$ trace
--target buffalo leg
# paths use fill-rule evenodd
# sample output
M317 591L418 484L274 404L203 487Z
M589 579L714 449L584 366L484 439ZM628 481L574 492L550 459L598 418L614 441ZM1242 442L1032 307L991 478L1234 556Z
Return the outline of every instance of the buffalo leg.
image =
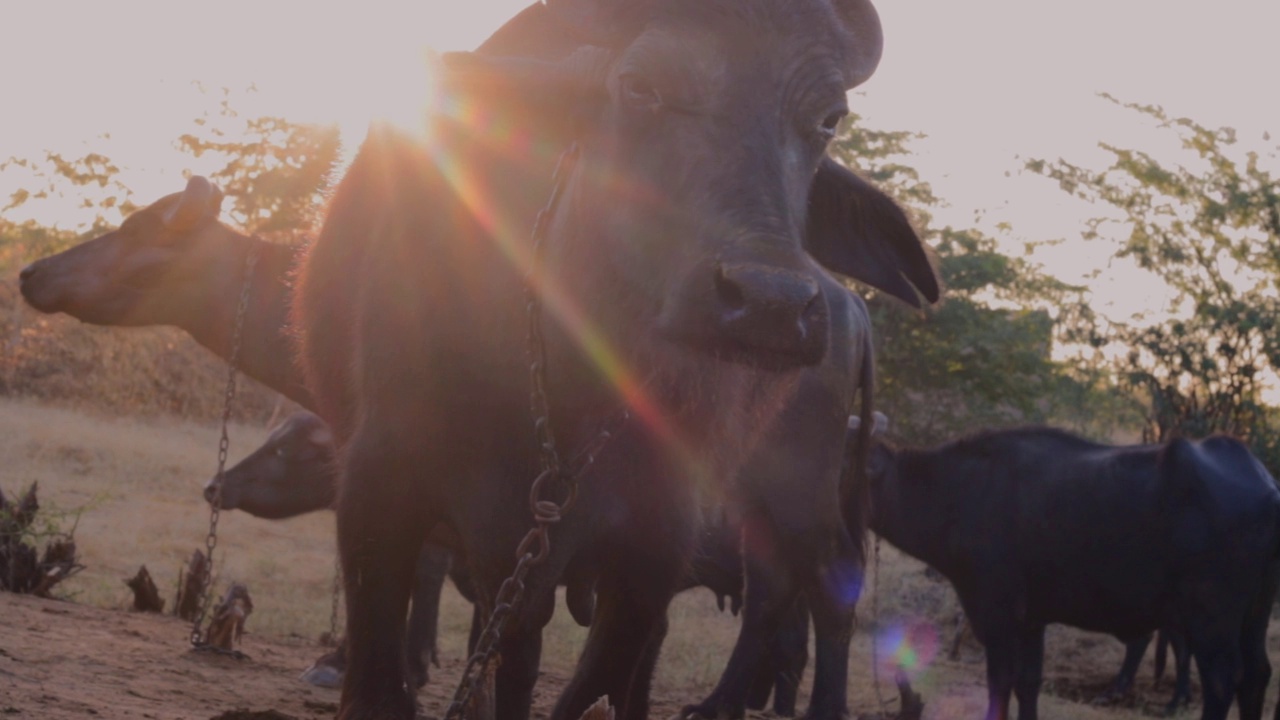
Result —
M1007 720L1011 696L1017 674L1017 641L1012 633L1001 633L997 635L987 635L985 643L987 659L988 708L985 720Z
M808 659L808 645L810 609L806 598L802 593L788 612L775 639L772 652L775 667L773 712L780 716L794 716L798 691Z
M451 554L447 549L429 543L424 545L419 555L412 598L407 641L407 653L409 676L415 687L423 687L429 680L429 665L438 665L438 650L437 645L440 596L450 566Z
M747 709L760 710L765 708L772 692L774 714L783 717L794 717L799 686L808 660L809 608L805 596L801 593L787 612L766 656L751 685L747 700Z
M1038 697L1042 682L1044 651L1044 626L1022 628L1019 634L1015 691L1018 702L1018 720L1036 720L1038 716Z
M600 697L605 696L616 707L619 720L645 720L648 716L648 700L650 685L660 649L667 632L667 608L681 582L683 562L675 557L662 558L647 554L611 553L617 561L597 580L594 618L574 675L551 713L552 720L576 720Z
M1202 681L1203 697L1203 708L1201 720L1225 720L1233 700L1240 675L1240 652L1233 637L1231 642L1195 643L1193 652Z
M815 641L813 693L805 717L817 720L837 720L847 715L848 660L855 604L860 594L864 578L863 563L842 523L835 527L835 542L824 547L834 546L837 552L816 567L818 583L807 586L806 591L813 618Z
M771 524L757 517L744 523L744 553L745 587L741 629L727 666L717 685L706 699L699 704L688 706L681 712L684 717L723 718L744 718L749 685L755 678L780 627L784 615L795 599L798 589L792 566L781 559L781 553L777 552L781 533L770 532Z
M1247 611L1240 638L1241 658L1241 677L1238 689L1240 720L1261 720L1266 687L1271 675L1271 667L1267 656L1266 639L1271 610L1276 594L1276 568L1271 568Z
M1190 682L1190 672L1191 656L1185 637L1179 630L1164 630L1168 644L1172 649L1175 661L1175 685L1173 697L1167 709L1167 713L1172 715L1181 707L1189 705L1191 697Z
M415 711L414 694L407 685L404 648L406 619L418 553L425 539L428 523L414 509L424 504L406 501L404 488L413 488L421 477L413 462L406 462L395 440L381 438L363 428L352 441L347 457L337 514L339 542L347 601L347 666L338 716L339 720L411 720Z
M1151 642L1153 634L1149 633L1141 637L1127 642L1125 656L1120 670L1112 683L1111 688L1098 699L1102 702L1113 702L1126 696L1132 691L1138 668Z
M501 663L498 667L495 678L495 709L497 718L529 718L531 712L533 689L537 679L542 646L542 629L549 621L554 609L554 585L549 592L530 586L524 600L529 606L520 616L522 622L512 624L503 632L499 644Z
M768 704L769 698L773 694L777 674L779 670L779 659L775 653L770 651L759 666L750 685L746 702L747 710L763 710Z

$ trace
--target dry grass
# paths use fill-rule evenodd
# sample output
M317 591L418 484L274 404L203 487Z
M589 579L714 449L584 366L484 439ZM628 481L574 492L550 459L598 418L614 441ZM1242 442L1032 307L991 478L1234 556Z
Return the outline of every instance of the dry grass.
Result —
M111 328L88 325L64 315L44 316L23 303L16 284L17 266L0 261L0 397L18 397L124 415L212 420L221 416L227 371L226 364L182 332L173 328ZM234 412L237 419L261 422L270 417L280 396L242 375Z
M178 567L194 548L202 546L209 516L198 490L215 468L217 428L214 424L172 420L127 419L23 401L0 401L0 486L10 493L38 480L44 505L66 511L85 506L76 535L87 570L58 587L79 602L112 608L126 608L132 597L122 581L146 563L170 603ZM220 590L233 579L248 584L256 606L247 628L251 634L313 638L327 628L334 555L333 515L324 512L286 522L264 521L231 511L221 518L217 556ZM870 628L876 619L886 639L891 628L911 624L918 628L915 646L921 669L915 687L925 695L927 718L976 717L986 705L981 649L969 646L955 663L935 652L939 639L946 639L955 605L948 587L925 577L922 567L886 545L881 550L880 589L867 588L878 597L879 617L873 619L869 594L860 606L861 626L855 636L850 665L850 697L855 714L875 709L870 670ZM671 611L671 632L665 647L654 692L663 697L695 702L714 685L736 637L738 620L717 610L706 590L694 590L678 598ZM1041 718L1052 720L1140 717L1138 711L1100 709L1054 697L1052 691L1071 696L1079 686L1103 682L1118 668L1123 647L1112 639L1055 627L1049 637ZM545 663L557 673L569 673L586 632L559 611L545 635ZM462 657L471 608L449 587L443 602L441 651L445 658ZM263 427L239 425L232 428L232 461L254 448L266 436ZM1167 697L1165 690L1150 692L1150 659L1139 674L1153 707ZM885 671L883 693L890 699L895 693ZM887 638L879 651L885 656L893 650Z

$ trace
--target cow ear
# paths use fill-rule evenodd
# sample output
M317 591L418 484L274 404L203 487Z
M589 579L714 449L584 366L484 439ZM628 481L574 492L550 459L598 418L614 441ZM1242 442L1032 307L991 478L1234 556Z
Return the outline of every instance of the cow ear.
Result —
M915 307L921 307L921 297L929 303L937 302L940 294L939 282L924 245L904 212L892 199L829 157L824 157L814 178L810 191L805 247L808 253L829 270L848 276L885 292Z
M223 195L221 191L204 177L196 175L189 178L186 188L179 196L177 202L163 214L163 223L171 230L178 232L187 232L206 217L216 218L219 213Z

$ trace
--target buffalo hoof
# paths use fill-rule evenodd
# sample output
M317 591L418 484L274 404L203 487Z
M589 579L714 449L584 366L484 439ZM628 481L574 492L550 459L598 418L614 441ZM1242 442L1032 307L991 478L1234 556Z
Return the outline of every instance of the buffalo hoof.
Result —
M340 660L335 653L330 653L318 659L299 676L301 680L315 686L328 688L341 689L344 673L344 668L338 665Z
M425 686L429 681L429 672L426 663L419 661L410 660L408 664L408 671L409 679L415 689L419 689Z

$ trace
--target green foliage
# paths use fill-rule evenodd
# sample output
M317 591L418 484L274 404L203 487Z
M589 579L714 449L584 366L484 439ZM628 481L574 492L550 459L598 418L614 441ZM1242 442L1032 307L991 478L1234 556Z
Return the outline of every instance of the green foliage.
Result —
M15 190L0 211L4 212L19 208L32 201L75 198L81 207L93 211L93 218L87 232L100 233L139 207L132 202L132 191L118 179L120 168L107 156L94 151L70 160L62 154L46 151L43 159L12 158L0 163L0 172L25 171L30 178L30 185Z
M1112 155L1111 165L1099 173L1067 162L1030 161L1028 169L1057 181L1065 193L1110 207L1111 214L1091 220L1086 237L1119 236L1118 257L1128 258L1163 281L1175 294L1169 314L1153 321L1111 322L1099 326L1090 344L1125 348L1112 363L1118 381L1143 397L1147 437L1158 441L1175 434L1200 436L1214 432L1230 433L1249 442L1275 475L1280 466L1275 409L1264 405L1261 392L1280 367L1280 337L1277 333L1280 298L1280 184L1266 166L1276 167L1277 153L1239 152L1235 132L1229 128L1211 129L1185 118L1172 118L1160 107L1124 104L1177 136L1184 154L1178 164L1163 163L1145 152L1101 144Z
M903 162L915 134L863 128L851 118L832 148L833 155L869 178L907 208L919 233L934 250L934 259L944 287L944 302L920 312L874 291L864 289L875 327L877 372L876 405L892 419L896 434L914 443L932 443L983 427L998 427L1068 417L1081 428L1099 434L1108 430L1074 409L1092 397L1094 384L1080 379L1051 358L1051 350L1065 326L1088 318L1081 289L1064 284L1043 273L1025 257L1012 257L1001 252L995 239L973 229L934 228L930 211L940 202L914 170Z
M33 258L42 257L62 251L97 234L97 230L91 229L85 232L77 232L47 227L31 221L17 223L0 218L0 277L12 277L20 267Z
M285 240L293 240L316 227L320 220L319 212L341 149L339 127L301 124L270 116L244 119L231 107L228 90L224 89L218 111L195 120L198 130L178 137L177 146L198 158L210 153L226 161L223 166L210 174L210 178L223 190L229 203L224 203L224 209L235 223L252 233Z

